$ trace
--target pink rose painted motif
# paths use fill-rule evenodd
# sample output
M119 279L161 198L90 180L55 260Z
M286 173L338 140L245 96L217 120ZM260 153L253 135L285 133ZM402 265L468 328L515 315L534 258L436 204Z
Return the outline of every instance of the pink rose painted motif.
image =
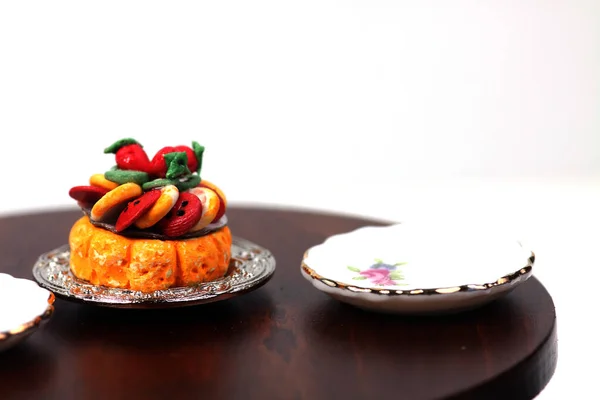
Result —
M350 266L346 267L351 271L360 274L352 278L355 280L368 280L372 283L379 286L401 286L408 285L402 281L404 281L404 277L402 273L398 268L399 267L406 264L406 262L402 262L393 264L387 264L379 259L375 259L375 263L365 269Z

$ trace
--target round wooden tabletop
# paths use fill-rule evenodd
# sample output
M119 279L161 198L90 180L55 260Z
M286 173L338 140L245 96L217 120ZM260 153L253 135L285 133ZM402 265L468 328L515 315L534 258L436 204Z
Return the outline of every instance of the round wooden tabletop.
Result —
M492 399L534 398L551 378L558 360L554 304L547 291L534 277L500 300L477 310L447 317L405 317L371 313L337 302L317 290L300 275L300 264L304 251L330 235L377 223L348 217L297 211L232 208L228 213L232 233L272 250L277 262L277 269L271 281L256 291L221 302L166 310L111 309L61 300L56 300L54 316L24 342L0 355L0 399L239 399L325 399L334 398L359 399L388 398L432 399L445 398ZM5 217L0 220L0 271L17 277L32 278L31 269L38 255L66 243L69 228L82 212L74 210Z

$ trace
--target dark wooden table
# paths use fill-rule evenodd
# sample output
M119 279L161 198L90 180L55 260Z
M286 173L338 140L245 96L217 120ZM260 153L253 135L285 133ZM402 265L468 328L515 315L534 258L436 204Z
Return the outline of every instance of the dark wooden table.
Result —
M5 353L0 353L0 399L269 399L364 399L387 398L432 399L436 398L503 399L533 398L551 378L557 362L557 344L554 305L548 293L536 279L532 278L503 299L478 310L450 317L402 317L369 313L338 302L315 290L300 274L300 261L305 250L332 235L374 222L339 216L280 210L250 209L231 209L228 213L233 233L271 249L277 261L277 272L267 285L249 294L218 303L168 310L132 310L110 309L57 300L54 316L26 341ZM39 254L66 243L70 225L82 214L76 210L0 218L0 271L31 279L31 269Z

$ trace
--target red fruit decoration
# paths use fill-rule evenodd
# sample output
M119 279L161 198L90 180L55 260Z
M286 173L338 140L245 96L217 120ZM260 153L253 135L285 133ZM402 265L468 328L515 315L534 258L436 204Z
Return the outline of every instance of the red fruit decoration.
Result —
M164 154L171 153L175 151L174 147L168 146L161 149L156 153L152 159L150 169L152 174L159 177L164 178L166 174L168 167L164 158Z
M164 235L171 237L181 236L187 232L200 220L202 213L202 203L198 197L188 192L182 192L174 206L169 212L158 224L159 228Z
M148 173L150 173L151 167L150 161L142 146L134 139L126 138L117 141L103 151L106 154L111 153L115 153L116 163L119 169L141 171Z
M71 188L69 192L69 196L83 205L94 204L109 191L106 189L94 186L76 186Z
M171 146L164 147L158 151L152 159L150 169L152 174L159 177L164 178L168 170L168 166L164 158L164 154L179 152L186 152L188 162L187 164L190 171L200 173L200 169L202 164L202 159L204 148L196 142L192 142L192 147L181 145L173 147Z
M220 203L219 210L211 223L213 223L218 222L225 213L226 209L225 205L223 201L218 194L217 195L220 199Z
M181 145L179 146L174 147L174 151L177 152L185 152L187 155L188 163L188 167L191 172L192 172L196 171L198 167L198 163L196 159L196 156L193 149L187 146Z
M120 214L116 222L115 227L116 232L121 232L130 226L139 218L157 201L161 194L161 190L154 189L145 193L136 199L129 202Z

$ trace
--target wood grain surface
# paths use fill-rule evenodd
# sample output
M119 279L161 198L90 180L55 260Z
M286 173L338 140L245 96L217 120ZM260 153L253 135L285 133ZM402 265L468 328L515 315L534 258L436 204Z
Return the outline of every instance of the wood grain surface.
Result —
M554 305L548 293L536 279L532 278L505 297L481 309L448 317L403 317L371 313L340 303L317 291L300 276L300 264L304 251L330 235L377 223L348 217L300 211L232 208L228 213L230 226L234 235L248 239L272 251L277 261L277 269L269 284L249 294L221 302L169 310L125 310L103 308L57 299L53 317L22 344L0 355L0 399L291 399L427 399L450 398L479 399L529 399L535 397L551 378L557 362L557 343ZM0 219L0 271L31 279L31 269L38 255L66 243L69 228L82 212L75 210L12 216Z

